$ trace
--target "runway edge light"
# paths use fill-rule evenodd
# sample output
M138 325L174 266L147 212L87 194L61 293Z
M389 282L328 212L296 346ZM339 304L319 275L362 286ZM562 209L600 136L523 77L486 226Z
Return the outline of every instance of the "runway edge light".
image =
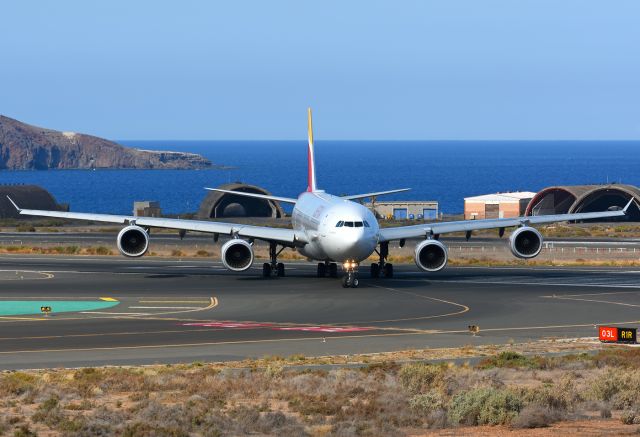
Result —
M598 326L599 334L599 341L606 343L624 343L633 344L637 343L637 328L627 328L607 326Z

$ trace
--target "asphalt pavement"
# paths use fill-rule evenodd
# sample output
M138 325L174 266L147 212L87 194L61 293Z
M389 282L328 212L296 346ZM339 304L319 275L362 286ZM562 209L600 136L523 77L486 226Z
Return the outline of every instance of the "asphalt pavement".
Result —
M261 266L257 264L244 274L230 273L216 260L62 256L4 255L0 257L0 343L0 369L126 365L233 360L274 355L287 356L295 354L314 356L385 352L414 348L433 348L481 344L498 344L549 338L596 337L596 325L613 323L630 326L640 325L640 270L620 268L515 267L511 268L448 268L436 274L420 273L414 265L397 265L394 279L371 279L364 268L359 289L342 289L339 279L317 278L315 264L302 262L288 263L286 278L260 278ZM45 301L52 309L50 315L11 313L11 308L24 308L25 302L38 308ZM469 324L481 327L478 335L472 336L468 331Z

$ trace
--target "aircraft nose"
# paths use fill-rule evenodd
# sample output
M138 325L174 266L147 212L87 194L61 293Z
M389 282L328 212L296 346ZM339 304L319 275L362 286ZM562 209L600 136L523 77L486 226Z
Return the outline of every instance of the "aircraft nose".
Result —
M354 229L337 237L328 244L327 251L333 259L340 261L349 260L360 260L368 257L375 247L373 243L367 240L365 237L364 231L360 229Z

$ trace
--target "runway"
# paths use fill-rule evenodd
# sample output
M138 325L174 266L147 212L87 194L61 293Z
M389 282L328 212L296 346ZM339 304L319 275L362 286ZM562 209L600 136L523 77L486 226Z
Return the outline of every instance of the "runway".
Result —
M230 274L216 260L184 260L148 258L133 260L115 257L0 256L0 308L45 302L52 307L51 315L0 312L0 368L7 369L237 360L249 357L304 355L315 356L384 352L412 348L427 348L500 343L546 338L596 337L596 324L613 323L634 326L640 324L640 270L613 268L448 268L436 274L419 273L414 265L397 265L395 279L369 279L365 268L358 289L343 289L337 279L315 278L315 263L288 263L286 278L262 279L259 264L244 274ZM478 325L482 331L475 337L468 333L467 325Z

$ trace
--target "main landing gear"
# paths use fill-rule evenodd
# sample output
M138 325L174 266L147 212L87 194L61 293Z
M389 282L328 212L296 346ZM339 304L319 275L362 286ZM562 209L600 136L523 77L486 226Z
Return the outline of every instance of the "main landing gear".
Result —
M357 270L359 266L357 262L350 262L348 261L344 263L345 275L342 280L342 286L345 288L355 288L359 286L359 281L357 277Z
M376 251L380 258L378 263L371 264L371 278L379 278L381 274L387 278L393 278L393 264L385 262L389 254L388 247L388 242L383 242L385 243L380 243L380 249Z
M285 277L285 267L283 263L277 262L277 256L285 249L284 245L278 252L276 243L270 243L269 248L270 263L263 263L263 277L271 277L274 272L277 277Z
M317 270L317 277L325 277L327 276L332 278L336 278L338 269L337 268L337 264L329 261L325 261L324 263L318 263Z

